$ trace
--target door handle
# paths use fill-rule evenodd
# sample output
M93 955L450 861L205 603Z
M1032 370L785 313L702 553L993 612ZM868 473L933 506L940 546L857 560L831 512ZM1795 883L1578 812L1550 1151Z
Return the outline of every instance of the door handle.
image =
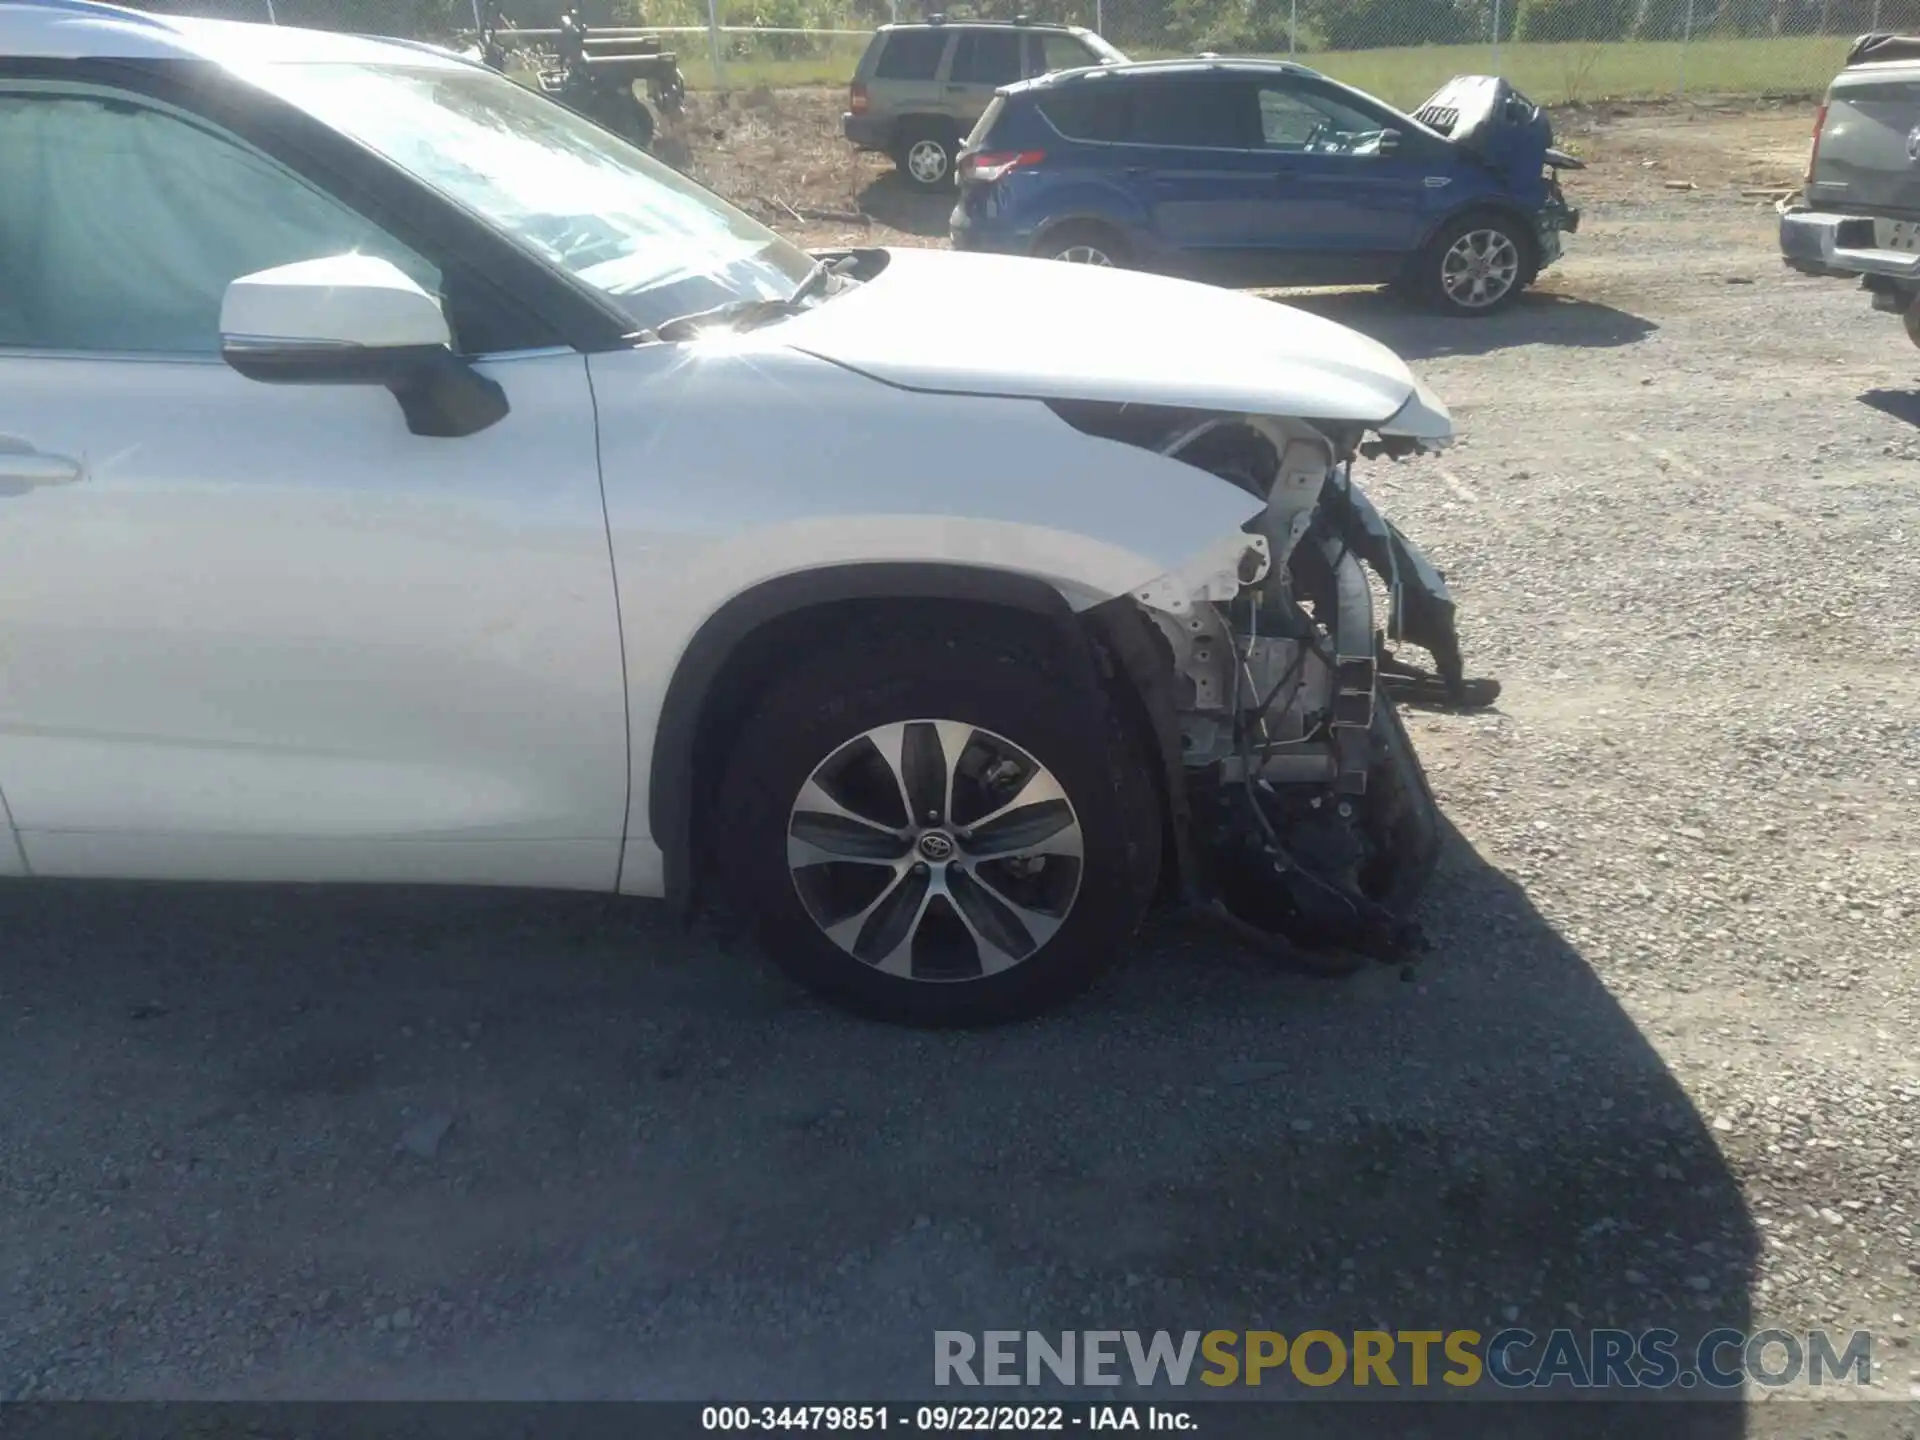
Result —
M80 479L83 469L81 462L72 458L41 452L15 437L0 436L0 495L18 494L32 488L70 484Z
M947 93L953 94L962 93L966 90L966 86L958 84L950 84L945 87Z

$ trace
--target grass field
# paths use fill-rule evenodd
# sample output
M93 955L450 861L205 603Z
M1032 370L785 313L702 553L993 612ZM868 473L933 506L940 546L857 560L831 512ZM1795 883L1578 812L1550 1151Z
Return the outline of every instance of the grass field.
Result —
M1805 37L1701 40L1683 46L1678 42L1507 44L1495 56L1490 46L1414 46L1341 52L1302 53L1297 59L1342 81L1401 105L1415 105L1453 74L1499 72L1537 102L1558 104L1610 99L1647 99L1681 93L1731 95L1810 95L1820 93L1839 66L1852 37ZM822 53L802 58L775 58L753 53L760 43L744 35L725 39L745 43L746 53L723 65L727 88L846 85L865 42L851 37L822 42ZM682 67L694 88L715 88L714 70L700 36L679 36Z

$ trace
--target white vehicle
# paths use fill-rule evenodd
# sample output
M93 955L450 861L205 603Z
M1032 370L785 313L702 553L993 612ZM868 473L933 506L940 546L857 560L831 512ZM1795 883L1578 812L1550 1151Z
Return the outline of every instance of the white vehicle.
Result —
M577 887L672 900L735 896L801 979L867 1011L926 1023L1026 1013L1073 990L1118 951L1157 892L1323 948L1389 954L1435 856L1438 820L1383 684L1364 560L1389 578L1405 637L1434 651L1448 692L1461 690L1451 606L1439 577L1350 483L1360 446L1402 452L1446 441L1450 417L1389 351L1339 326L1263 301L1151 276L914 250L810 256L616 137L486 68L408 43L54 3L0 4L0 875Z

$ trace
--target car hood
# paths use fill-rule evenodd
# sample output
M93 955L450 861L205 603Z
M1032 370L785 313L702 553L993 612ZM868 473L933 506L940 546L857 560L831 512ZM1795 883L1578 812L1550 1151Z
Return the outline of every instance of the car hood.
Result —
M770 333L785 345L890 385L920 391L1038 399L1104 401L1345 422L1441 442L1451 436L1451 417L1391 350L1355 331L1294 308L1228 290L1134 272L1029 259L901 248L874 279L794 317Z

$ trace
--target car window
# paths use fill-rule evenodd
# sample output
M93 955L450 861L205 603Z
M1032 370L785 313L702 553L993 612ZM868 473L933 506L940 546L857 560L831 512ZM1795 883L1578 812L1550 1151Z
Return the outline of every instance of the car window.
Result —
M1318 92L1292 87L1268 87L1261 88L1258 103L1262 141L1267 148L1299 152L1341 154L1366 150L1370 141L1377 141L1383 127L1377 120Z
M956 43L948 78L953 83L963 83L999 85L1010 84L1021 78L1020 33L1010 30L975 30L961 33Z
M1244 85L1208 80L1164 82L1136 87L1131 96L1130 140L1140 144L1194 148L1250 149L1259 146L1259 131L1252 91Z
M1030 63L1031 73L1038 74L1062 70L1082 68L1100 63L1102 58L1074 36L1056 33L1037 33L1029 36L1031 54Z
M877 79L928 81L936 77L948 37L948 32L934 30L899 30L890 33L875 71Z
M258 270L350 252L375 254L394 262L431 293L441 294L440 275L428 262L295 175L195 120L111 93L22 91L0 94L0 347L102 353L218 354L220 307L230 281Z
M1037 102L1042 114L1055 129L1068 139L1106 143L1122 143L1129 137L1131 110L1127 91L1106 82L1075 85L1044 97Z

